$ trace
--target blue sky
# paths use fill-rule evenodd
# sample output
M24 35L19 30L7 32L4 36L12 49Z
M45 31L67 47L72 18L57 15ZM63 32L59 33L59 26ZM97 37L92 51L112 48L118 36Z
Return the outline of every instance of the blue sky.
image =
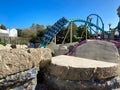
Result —
M118 15L117 17L117 12L116 10L120 4L120 0L0 0L0 23L3 24L8 28L26 28L30 27L32 23L36 23L41 24L46 26L47 25L52 25L60 18L64 16L68 19L75 18L87 19L86 18L89 14L93 13L97 14L102 17L103 20L105 25L105 29L108 29L108 23L111 23L113 28L116 27L119 20Z

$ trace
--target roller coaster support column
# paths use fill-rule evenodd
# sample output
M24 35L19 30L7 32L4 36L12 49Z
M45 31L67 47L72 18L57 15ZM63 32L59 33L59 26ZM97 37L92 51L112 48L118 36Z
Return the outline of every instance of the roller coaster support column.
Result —
M70 34L70 43L72 43L72 22L69 24L71 25Z
M55 35L54 42L56 45L56 37Z
M114 36L115 32L114 31L116 30L111 29L111 34L110 39L114 40Z
M85 28L86 36L86 41L87 39L87 26L85 24Z

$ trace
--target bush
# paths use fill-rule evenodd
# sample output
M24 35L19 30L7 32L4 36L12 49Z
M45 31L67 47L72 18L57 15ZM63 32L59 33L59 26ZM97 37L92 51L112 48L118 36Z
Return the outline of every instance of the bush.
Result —
M6 46L6 43L2 42L0 42L0 45Z

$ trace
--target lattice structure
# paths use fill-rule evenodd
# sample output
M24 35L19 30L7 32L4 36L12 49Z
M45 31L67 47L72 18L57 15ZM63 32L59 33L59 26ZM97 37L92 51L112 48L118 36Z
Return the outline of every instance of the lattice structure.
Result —
M56 33L57 35L59 31L60 33L61 28L69 21L63 17L63 18L60 19L50 28L48 30L44 35L42 38L43 42L42 47L41 45L42 48L46 47L46 45L51 43L53 39L56 35Z

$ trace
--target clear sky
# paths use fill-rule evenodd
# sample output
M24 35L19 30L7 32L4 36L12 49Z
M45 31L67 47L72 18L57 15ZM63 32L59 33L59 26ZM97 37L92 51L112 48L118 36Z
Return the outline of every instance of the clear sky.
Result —
M117 9L120 4L120 0L0 0L0 23L4 25L8 28L26 28L30 27L32 23L36 23L44 25L52 25L60 18L64 16L68 19L75 18L87 19L86 18L89 14L93 13L97 14L102 17L103 20L105 25L105 29L108 29L108 23L110 23L113 25L110 27L116 27L119 20L116 9Z

